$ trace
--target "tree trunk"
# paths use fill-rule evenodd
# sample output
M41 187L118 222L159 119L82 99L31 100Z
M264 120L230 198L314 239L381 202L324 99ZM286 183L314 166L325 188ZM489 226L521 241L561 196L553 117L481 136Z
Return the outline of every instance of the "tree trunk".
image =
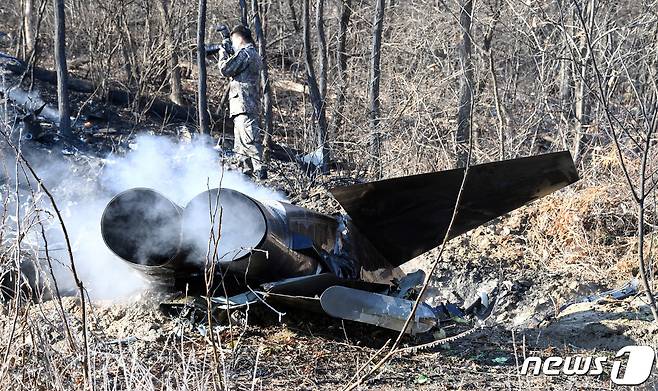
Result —
M210 134L209 123L209 118L207 98L207 80L206 61L205 38L206 12L206 0L199 0L198 7L197 51L197 61L199 70L198 81L198 108L199 132L208 135Z
M65 7L64 0L54 0L55 32L54 36L55 64L57 76L57 88L59 119L59 130L62 135L69 138L73 138L70 119L70 107L68 89L68 75L66 58L65 17Z
M315 136L318 146L322 148L322 156L321 169L324 173L328 171L329 151L327 140L327 128L324 103L321 96L317 81L313 63L310 30L310 21L309 0L304 0L303 5L303 37L304 45L305 63L307 74L307 80L311 102L313 106L313 119L315 132Z
M502 2L497 4L490 24L485 35L484 44L484 50L487 54L488 60L489 72L491 77L493 94L497 120L499 141L499 160L504 160L506 152L507 126L507 116L500 97L498 82L498 77L496 72L492 44L493 36L495 32L495 28L500 16L502 9Z
M381 178L382 174L381 159L380 109L380 84L381 70L380 66L381 56L381 45L385 4L385 0L375 0L375 11L373 20L372 41L369 88L370 106L369 118L370 134L370 146L371 160L375 178Z
M35 41L34 37L35 33L34 24L33 9L34 7L33 0L24 0L23 9L23 22L25 42L25 49L24 47L25 59L30 57L35 45Z
M293 26L295 32L298 33L300 32L300 27L298 22L297 19L296 11L294 5L294 0L289 0L287 1L289 9L291 13L291 17Z
M574 66L574 71L579 73L573 78L576 80L575 97L575 123L573 153L574 161L578 162L582 156L586 142L586 134L590 124L590 118L591 104L587 90L587 85L592 54L587 43L586 33L583 31L579 39L579 46L580 60L579 64ZM582 9L583 15L583 19L587 21L589 34L593 33L595 10L595 0L591 0L588 6ZM590 39L595 39L591 36ZM575 11L580 12L581 10Z
M326 38L324 27L324 0L317 0L316 5L316 26L318 38L318 56L320 60L319 63L319 89L323 104L326 100L327 84L327 70L328 64Z
M118 15L117 26L121 43L121 53L123 60L123 65L122 67L125 74L126 82L127 86L131 87L135 84L132 82L136 79L134 76L135 72L133 72L132 59L129 48L128 40L125 36L122 23L120 19L123 17L119 16Z
M567 54L560 56L566 58L560 61L559 75L560 91L561 115L565 123L568 123L573 116L572 99L572 95L573 85L572 80L571 61L566 60L569 56L570 51L569 46L569 42L565 40L563 44ZM573 22L570 17L571 13L563 9L563 4L558 4L558 9L557 11L560 15L560 24L565 31L564 36L569 35L573 36Z
M572 18L574 16L571 10L571 1L567 0L557 0L554 4L555 12L559 17L559 23L563 32L560 36L563 42L558 42L563 48L559 55L560 58L558 75L560 106L559 114L562 123L559 129L560 144L563 149L570 150L571 146L570 144L572 129L572 120L574 117L574 105L573 98L575 86L572 76L576 74L572 69L576 62L571 47L571 43L568 37L575 37L574 33L575 27Z
M169 80L170 90L170 100L177 105L184 105L182 94L181 78L179 65L179 61L174 31L171 21L171 16L167 8L167 0L156 0L156 6L158 7L165 36L164 38L168 53Z
M126 14L126 10L122 6L118 29L119 29L122 39L122 45L123 55L128 65L126 69L128 77L127 84L138 90L137 96L141 94L143 86L143 81L140 75L141 73L138 48L129 24L130 17Z
M262 101L263 109L264 134L263 141L264 146L263 159L266 163L269 162L271 153L271 137L273 130L271 88L269 80L269 76L266 49L267 43L260 15L261 15L258 0L252 0L252 13L254 17L254 25L259 53L262 58L263 64L260 74L260 80L263 97Z
M488 55L489 59L489 70L492 81L492 86L497 117L499 144L499 160L506 160L506 147L508 127L507 115L502 103L499 92L498 79L495 67L493 52L490 50Z
M347 32L351 17L352 0L342 0L338 36L337 52L338 84L336 101L334 110L332 130L334 138L338 134L343 122L343 110L346 99L347 81L347 57L346 48Z
M40 38L40 28L43 21L48 2L47 0L41 0L39 5L38 14L36 20L36 24L34 27L33 43L29 55L26 59L28 65L28 69L24 75L29 77L30 82L29 86L29 90L32 91L34 84L34 73L33 69L36 65L38 63L38 59L40 52L38 43ZM55 81L56 83L56 76Z
M564 129L561 133L561 144L564 149L569 149L568 141L571 125L571 121L574 115L572 96L573 87L572 78L573 73L571 70L572 62L566 59L562 59L559 66L560 100L560 116L563 125L562 129Z
M239 4L241 13L240 12L241 18L241 24L246 27L248 27L248 17L246 0L239 0Z
M655 322L658 322L658 314L656 300L652 292L652 288L647 275L646 268L646 262L644 252L644 244L645 235L644 231L645 217L645 201L643 197L638 203L638 255L640 274L645 291L646 298L649 302L649 307L652 313ZM640 181L644 182L643 177ZM640 188L644 187L642 184Z
M472 0L461 0L460 24L462 31L462 42L459 53L459 57L462 70L462 76L460 80L460 93L459 106L457 118L458 124L455 140L455 145L456 163L457 167L465 167L468 159L468 152L469 136L471 132L471 121L473 101L473 67L471 55L472 50L471 29L473 4Z

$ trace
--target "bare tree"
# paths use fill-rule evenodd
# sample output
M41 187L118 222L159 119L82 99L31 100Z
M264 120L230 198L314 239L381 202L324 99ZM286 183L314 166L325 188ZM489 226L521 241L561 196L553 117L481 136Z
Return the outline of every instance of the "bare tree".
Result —
M573 12L565 12L564 8L571 9L561 2L556 2L557 9L564 38L562 51L560 52L559 75L560 118L563 126L567 131L561 132L562 146L566 149L571 149L567 141L569 138L568 133L571 133L571 125L574 114L572 101L574 88L573 81L574 73L572 67L576 65L571 60L573 56L570 39L573 35L574 28L572 17Z
M586 142L586 133L590 123L591 104L587 88L593 54L588 45L585 33L578 35L578 40L577 59L574 63L573 69L577 74L573 75L576 83L574 101L575 99L575 128L574 135L573 156L575 161L579 161L582 156ZM596 0L590 0L588 4L582 9L578 7L576 12L580 13L579 18L587 23L586 27L591 35L593 32L593 26L596 9Z
M241 24L244 26L248 26L248 16L246 0L239 0L240 13L241 19Z
M326 100L327 86L327 69L328 65L327 50L326 37L324 27L324 0L317 0L316 5L316 25L318 40L319 73L319 77L318 84L323 106Z
M381 69L380 65L381 59L381 46L383 27L385 4L385 0L375 0L375 11L373 19L372 42L370 64L369 96L370 104L369 120L370 126L370 148L372 163L375 178L381 178L382 174L381 159L380 107L380 85Z
M27 59L27 64L28 68L25 73L25 76L30 76L30 85L29 89L32 90L33 85L34 81L34 67L38 60L39 54L39 48L38 44L40 37L40 27L43 21L48 2L46 0L42 0L40 3L38 13L36 20L36 23L33 27L33 34L31 47L27 49L28 58Z
M491 79L494 102L496 112L498 131L498 136L499 150L498 157L501 161L505 159L505 147L507 136L507 114L502 103L499 91L499 85L497 73L495 65L492 45L492 41L502 8L502 2L497 1L494 5L494 13L491 21L487 29L484 40L483 48L488 58L489 71Z
M342 0L340 14L339 29L337 39L338 40L336 54L337 58L336 61L338 70L337 79L338 77L337 95L334 108L332 130L334 137L339 131L343 122L343 110L346 99L347 81L347 54L346 49L347 33L350 22L352 9L352 0Z
M268 65L266 49L267 45L266 39L260 15L261 14L258 0L252 0L252 12L254 20L254 25L259 53L262 59L263 63L260 73L261 88L263 93L263 100L262 98L263 110L264 133L263 142L264 145L263 158L266 163L270 160L271 145L271 137L273 130L272 108L271 89L269 77Z
M593 86L587 85L588 90L594 95L601 104L606 121L611 133L617 156L625 181L637 208L637 257L640 276L654 321L658 323L658 308L649 279L645 246L647 209L651 203L655 203L655 193L658 186L657 170L651 164L656 158L655 146L656 140L654 136L658 126L658 84L656 80L655 32L648 32L654 40L654 51L653 62L645 61L633 61L633 57L639 52L643 58L646 45L641 34L631 40L637 46L634 53L622 53L621 46L602 52L611 55L602 62L607 62L608 69L603 69L594 55L595 45L599 45L593 33L596 1L592 0L589 4L589 13L574 0L573 3L576 9L576 18L583 32L581 44L585 44L586 58L590 61L595 81ZM637 31L626 31L620 42L628 41L630 36ZM637 23L637 25L657 25L654 18L649 22ZM614 70L616 76L612 78L605 77ZM621 97L618 102L612 101L617 95ZM639 167L632 169L633 163L639 163ZM623 105L630 105L634 110L630 110ZM635 68L636 74L631 74L631 68ZM587 83L588 79L583 77L582 83ZM627 117L624 122L622 115Z
M34 50L35 41L34 34L35 36L34 22L33 9L34 7L33 0L24 0L23 7L23 23L24 45L24 54L25 58L29 57L31 52Z
M164 37L167 50L168 65L170 92L170 97L171 101L178 105L184 105L184 101L182 95L181 77L179 64L178 51L173 26L171 20L171 16L167 6L167 0L159 0L155 2L159 12L162 26L164 30Z
M199 72L198 79L198 111L199 133L210 135L209 122L209 118L207 96L207 79L206 60L205 39L206 17L206 0L199 0L198 5L197 47L197 60Z
M296 10L294 4L294 0L287 0L288 7L290 11L292 24L295 32L298 33L300 32L300 28L299 23L297 19Z
M471 31L473 4L473 0L460 0L460 25L462 32L462 40L459 52L459 58L462 72L462 76L460 80L460 92L459 107L457 117L458 126L455 136L455 147L456 163L457 167L465 167L468 156L466 145L469 145L469 137L471 133L471 118L473 102L473 83L474 79L472 57L472 42Z
M304 0L303 7L303 35L305 62L310 98L313 109L314 136L317 141L317 145L322 149L322 157L321 168L324 173L328 170L329 154L327 135L327 127L324 104L317 80L313 62L312 49L311 44L309 0Z
M70 119L70 106L68 88L68 76L66 52L66 39L65 7L64 0L54 0L55 30L54 36L55 62L57 77L57 88L59 119L59 130L62 135L69 138L73 138Z
M139 59L139 44L135 38L134 33L131 29L128 21L130 18L125 7L121 7L118 15L116 15L117 23L117 29L120 35L122 55L123 55L125 64L124 65L128 84L132 87L143 88L140 84L140 75L143 70L142 64Z

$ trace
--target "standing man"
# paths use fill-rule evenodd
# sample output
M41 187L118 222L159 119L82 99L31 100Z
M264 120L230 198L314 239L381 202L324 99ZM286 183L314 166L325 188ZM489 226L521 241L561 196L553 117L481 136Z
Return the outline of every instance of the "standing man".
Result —
M261 179L267 179L267 172L262 160L263 154L260 114L261 95L259 74L263 65L262 60L255 46L250 30L244 26L238 24L230 33L230 44L233 54L224 44L219 51L219 71L224 76L230 78L229 87L229 113L234 123L234 151L239 159L240 167L245 174Z

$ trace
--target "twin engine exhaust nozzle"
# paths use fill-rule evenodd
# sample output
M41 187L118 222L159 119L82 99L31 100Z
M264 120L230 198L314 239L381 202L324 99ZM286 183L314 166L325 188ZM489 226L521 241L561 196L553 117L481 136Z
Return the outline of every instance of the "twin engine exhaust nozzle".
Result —
M134 188L118 194L107 205L101 218L101 230L104 241L110 250L132 266L160 282L169 284L171 277L175 280L189 280L203 275L210 265L218 266L218 272L228 272L254 282L265 282L287 277L314 274L318 266L316 259L292 250L293 236L288 228L290 215L305 216L317 213L287 204L275 202L264 204L236 190L225 188L208 190L197 195L183 209L155 190L144 188Z

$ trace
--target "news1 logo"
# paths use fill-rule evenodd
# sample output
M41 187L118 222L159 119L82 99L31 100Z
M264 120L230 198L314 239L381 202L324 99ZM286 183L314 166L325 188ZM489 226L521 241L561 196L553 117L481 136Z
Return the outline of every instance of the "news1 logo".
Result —
M611 381L618 385L639 385L644 383L650 376L655 360L655 350L649 346L638 346L632 345L624 347L618 351L612 361L611 376ZM587 356L549 357L543 360L539 357L532 356L525 359L521 369L521 374L525 375L529 373L530 366L534 365L531 373L536 376L541 373L545 375L600 375L604 372L603 364L609 361L607 356ZM622 370L624 361L626 365L622 374Z

